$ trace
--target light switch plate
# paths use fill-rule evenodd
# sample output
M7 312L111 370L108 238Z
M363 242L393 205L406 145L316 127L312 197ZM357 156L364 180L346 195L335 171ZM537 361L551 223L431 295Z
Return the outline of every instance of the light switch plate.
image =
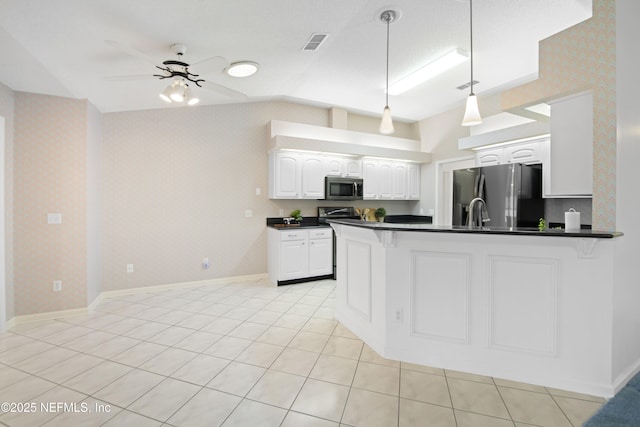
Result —
M55 225L62 224L62 214L60 213L48 213L47 216L47 223Z

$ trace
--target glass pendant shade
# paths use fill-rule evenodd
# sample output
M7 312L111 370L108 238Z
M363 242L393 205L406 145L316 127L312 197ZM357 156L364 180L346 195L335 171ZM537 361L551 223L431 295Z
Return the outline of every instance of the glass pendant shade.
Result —
M188 105L190 106L195 105L199 103L199 98L193 96L191 90L187 87L184 93L185 93L185 99Z
M389 134L393 134L395 130L393 126L390 108L387 106L385 106L379 130L380 133L388 135Z
M172 88L170 97L172 101L177 102L183 102L185 97L184 93L184 89L182 85L178 83L173 85Z
M167 86L164 91L159 94L160 98L165 101L165 102L170 103L172 102L170 97L172 88L171 86Z
M480 114L476 95L472 93L467 99L465 112L462 123L463 126L471 126L476 125L482 123L481 115Z

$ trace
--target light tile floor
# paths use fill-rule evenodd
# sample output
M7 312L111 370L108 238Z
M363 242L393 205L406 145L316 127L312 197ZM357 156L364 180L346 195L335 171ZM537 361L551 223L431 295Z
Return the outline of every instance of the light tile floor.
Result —
M358 426L364 427L449 426L470 427L579 426L604 403L603 399L548 388L384 359L334 319L335 281L321 281L275 288L262 281L210 285L104 299L92 314L17 325L9 332L0 335L0 402L13 403L0 417L0 425L13 426L262 426L301 427Z

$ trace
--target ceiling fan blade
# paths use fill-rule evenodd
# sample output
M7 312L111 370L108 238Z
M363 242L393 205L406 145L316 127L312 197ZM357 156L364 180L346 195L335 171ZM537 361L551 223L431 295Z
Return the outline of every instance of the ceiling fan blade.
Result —
M105 43L131 56L136 57L143 60L148 62L156 66L156 61L145 54L131 47L115 41L111 40L105 40Z
M225 68L229 65L229 61L225 58L221 56L214 56L192 64L191 63L191 67L199 73L200 75L210 73L215 71L219 71Z
M227 87L208 81L202 82L202 87L208 89L237 100L244 101L248 99L247 95L241 92L236 91Z
M141 74L139 75L131 75L113 76L109 76L105 77L105 80L110 81L118 82L119 81L130 81L149 80L156 79L158 78L150 74Z

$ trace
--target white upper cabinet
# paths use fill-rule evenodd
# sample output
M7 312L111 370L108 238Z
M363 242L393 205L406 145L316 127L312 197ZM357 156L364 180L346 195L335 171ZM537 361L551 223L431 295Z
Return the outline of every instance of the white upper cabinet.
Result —
M349 157L340 156L324 155L325 165L325 172L326 176L358 177L362 177L362 161L363 160Z
M525 142L509 144L498 147L477 150L476 157L476 166L488 166L512 163L523 163L527 164L540 163L544 162L544 147L541 142L547 137L537 139Z
M299 153L283 152L273 152L269 154L269 198L276 199L296 199L300 197L302 180L301 179L301 167L302 159Z
M420 172L421 168L419 164L413 163L408 163L407 182L408 183L407 190L407 198L410 200L420 200Z
M485 166L498 165L504 163L504 156L502 148L495 148L491 149L478 150L476 154L476 166Z
M368 200L418 200L420 195L420 168L419 164L397 161L370 159L365 159L363 162L363 179L364 183L363 194L363 199Z
M551 102L551 138L549 146L548 162L543 169L545 183L544 188L545 197L591 197L593 190L593 97L591 91Z
M364 182L363 199L376 200L418 200L420 192L420 165L412 162L376 159L364 159L318 153L311 153L280 151L269 152L269 199L324 199L325 193L325 176L362 177Z
M302 183L302 198L319 199L325 198L324 197L325 160L323 156L310 154L304 154L302 157L301 169Z
M379 187L380 175L378 172L378 161L370 159L364 159L362 165L363 163L363 199L367 200L379 198Z
M543 152L540 139L535 141L516 144L504 147L504 157L507 163L527 163L525 164L540 163L543 161Z
M343 158L344 168L344 172L345 176L350 177L362 177L363 171L363 163L361 159L347 158Z
M408 166L405 162L399 163L393 163L392 167L393 169L393 199L408 199Z
M271 152L269 155L269 198L274 199L299 199L303 198L312 199L324 199L324 191L325 164L323 156L319 154L311 154L281 151L279 152Z
M344 172L344 159L340 157L334 156L324 156L325 166L325 176L343 176Z

